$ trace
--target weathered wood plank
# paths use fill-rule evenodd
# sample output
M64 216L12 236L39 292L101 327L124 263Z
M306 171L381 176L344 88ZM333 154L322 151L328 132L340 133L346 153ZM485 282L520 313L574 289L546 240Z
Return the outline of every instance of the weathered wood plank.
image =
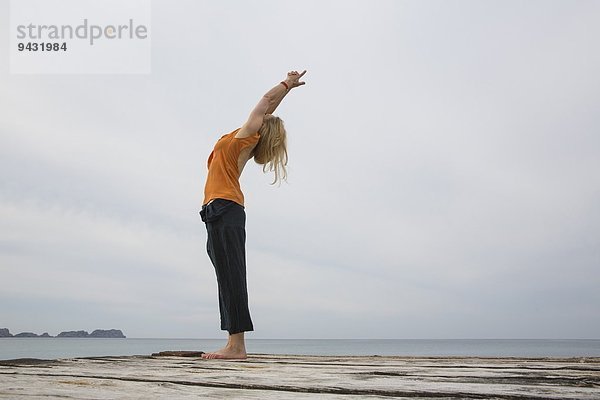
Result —
M559 359L391 357L338 357L271 355L252 355L244 361L205 360L182 353L185 357L169 355L165 356L99 357L48 361L32 360L0 361L0 399L14 399L35 397L48 398L83 399L198 398L214 399L233 398L256 399L356 399L397 398L424 399L438 398L455 399L504 399L508 400L535 399L600 399L600 358Z

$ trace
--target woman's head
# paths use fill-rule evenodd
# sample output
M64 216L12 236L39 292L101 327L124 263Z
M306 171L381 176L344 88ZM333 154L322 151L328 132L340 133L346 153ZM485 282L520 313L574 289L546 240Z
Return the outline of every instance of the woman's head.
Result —
M288 161L286 137L286 131L282 120L278 117L269 114L264 117L262 126L259 130L260 138L254 150L254 160L259 164L263 165L263 172L273 171L275 175L273 184L282 180L286 180L287 176L286 166Z

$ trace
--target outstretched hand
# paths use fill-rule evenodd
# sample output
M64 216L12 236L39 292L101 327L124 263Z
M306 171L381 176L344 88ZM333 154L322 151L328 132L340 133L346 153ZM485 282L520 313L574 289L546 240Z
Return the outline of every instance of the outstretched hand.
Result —
M307 71L305 70L301 73L296 72L298 71L294 71L288 72L286 80L285 80L288 85L290 89L296 87L304 85L305 83L304 81L300 81L300 77L301 79L305 74Z

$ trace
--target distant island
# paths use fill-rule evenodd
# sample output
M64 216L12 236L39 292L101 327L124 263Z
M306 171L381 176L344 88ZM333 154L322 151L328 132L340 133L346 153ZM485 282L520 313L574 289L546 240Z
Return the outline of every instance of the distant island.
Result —
M65 331L60 333L55 337L60 338L126 338L126 337L121 330L114 329L104 330L98 329L90 333L82 330L78 331ZM7 328L0 328L0 338L20 337L31 338L50 338L54 337L45 332L40 335L30 332L24 332L13 335Z

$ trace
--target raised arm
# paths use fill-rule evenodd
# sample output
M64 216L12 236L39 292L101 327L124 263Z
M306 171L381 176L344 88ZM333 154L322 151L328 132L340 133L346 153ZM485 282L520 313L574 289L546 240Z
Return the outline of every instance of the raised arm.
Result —
M260 100L251 113L247 121L241 128L236 135L237 138L252 136L259 130L262 125L265 114L272 114L286 95L294 88L306 84L299 79L306 73L305 69L301 74L296 71L289 72L286 79L269 90Z

